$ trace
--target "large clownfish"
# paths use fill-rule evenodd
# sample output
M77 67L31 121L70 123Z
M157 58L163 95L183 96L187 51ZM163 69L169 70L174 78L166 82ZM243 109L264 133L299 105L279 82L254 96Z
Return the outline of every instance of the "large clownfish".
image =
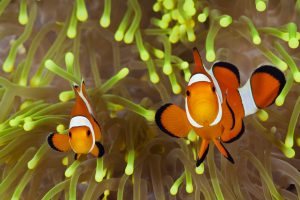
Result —
M275 100L282 90L285 84L285 77L283 73L275 67L266 65L257 68L243 87L240 87L240 77L238 69L232 64L225 62L216 62L209 71L203 65L198 50L194 47L193 52L196 67L187 85L185 103L185 111L176 105L169 103L159 108L156 113L155 119L158 126L163 132L175 137L186 137L192 128L197 135L202 138L201 146L198 152L196 166L200 165L206 157L209 147L209 143L212 141L223 156L233 163L234 161L230 154L226 149L223 144L232 142L238 139L244 133L244 127L243 118L247 116L255 113L260 109L270 106Z
M101 131L100 125L96 120L94 116L92 108L89 100L88 100L84 81L82 81L81 86L75 85L73 87L75 94L75 104L73 107L71 114L71 118L69 126L69 133L67 134L51 133L48 137L48 143L51 148L57 151L66 152L72 149L75 153L75 159L79 158L81 154L86 154L90 153L96 157L102 157L104 153L104 148L100 141L102 136Z

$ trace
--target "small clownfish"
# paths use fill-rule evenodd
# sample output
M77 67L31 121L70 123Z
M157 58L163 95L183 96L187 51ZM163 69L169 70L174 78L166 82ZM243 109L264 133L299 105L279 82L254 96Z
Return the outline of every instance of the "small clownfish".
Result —
M96 120L94 116L92 108L90 102L87 97L86 89L84 81L82 81L81 86L75 85L73 87L75 94L75 104L73 107L71 114L71 118L69 126L69 134L50 133L48 137L48 143L51 148L57 151L66 152L72 149L75 153L75 161L83 154L91 153L94 157L102 157L104 153L104 148L100 141L102 136L101 132L101 128L99 124Z
M244 131L244 127L243 118L247 116L255 113L260 109L270 106L275 100L282 90L285 84L285 77L283 73L275 67L266 65L257 68L252 74L250 78L244 86L240 88L240 77L238 69L232 64L225 62L216 62L209 71L204 67L198 50L194 47L193 54L196 66L187 86L185 102L185 111L176 105L169 103L159 108L156 113L155 120L159 128L164 132L173 137L186 137L192 128L197 135L202 138L201 146L198 152L196 166L199 166L204 160L208 152L210 140L212 141L223 156L234 164L234 160L223 144L232 142L240 138Z

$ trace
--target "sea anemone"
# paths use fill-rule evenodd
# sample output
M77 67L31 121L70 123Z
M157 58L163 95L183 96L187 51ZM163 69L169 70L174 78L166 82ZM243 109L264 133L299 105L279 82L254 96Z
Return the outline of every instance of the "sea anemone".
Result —
M299 119L300 109L300 73L298 67L300 63L299 45L300 35L297 29L300 23L300 1L272 0L237 0L233 1L203 0L112 1L58 0L1 0L0 5L0 61L2 65L0 69L0 160L1 172L0 195L2 199L160 199L300 199ZM160 132L154 122L155 109L167 102L176 102L179 106L184 104L184 89L194 66L192 56L193 46L199 49L207 69L215 61L220 60L233 63L238 67L243 85L252 71L260 65L268 63L275 66L285 73L287 83L273 105L245 119L245 132L241 138L227 147L235 159L234 166L211 148L206 161L196 168L195 162L199 139L192 131L186 139L174 139ZM62 153L51 150L47 144L47 135L54 131L64 134L67 130L70 110L74 103L73 83L80 83L81 79L85 80L96 117L103 129L103 144L106 152L102 158L87 157L74 161L72 153Z

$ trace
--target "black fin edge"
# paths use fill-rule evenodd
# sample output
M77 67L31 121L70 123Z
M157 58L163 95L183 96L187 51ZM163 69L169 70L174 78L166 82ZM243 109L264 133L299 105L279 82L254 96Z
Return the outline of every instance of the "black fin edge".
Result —
M235 163L231 155L222 143L220 140L221 147L222 146L226 152L228 156L228 157L223 156L227 159L228 160L233 164L235 164Z
M78 85L74 83L73 86L75 89L79 88L79 86Z
M155 115L155 119L156 123L158 126L162 131L170 136L178 138L180 138L174 135L165 128L161 122L161 116L164 111L170 106L174 104L171 103L168 103L164 105L158 109Z
M101 126L100 125L93 115L91 115L94 121L98 126L101 132Z
M264 72L262 73L267 73L273 77L277 80L279 81L280 87L279 85L279 90L277 94L275 100L274 98L273 102L268 105L269 106L273 104L278 96L280 94L286 83L286 80L284 75L282 71L281 71L277 68L273 66L269 65L262 65L254 71L252 75L256 74L254 73L259 73Z
M235 118L234 113L232 109L227 100L226 98L226 104L228 107L230 111L233 121L231 128L231 130L234 128L235 124Z
M99 158L103 156L105 152L103 145L99 142L95 142L95 144L98 148L99 152L97 157Z
M197 159L196 163L196 167L199 167L202 162L203 162L207 155L209 150L209 143L204 153L201 158Z
M236 76L238 80L239 86L240 84L240 76L238 68L234 65L230 63L226 62L217 62L213 64L213 68L216 67L226 67L224 68L228 69L233 72Z
M239 139L243 134L245 130L244 122L242 120L242 127L240 131L237 136L227 141L222 141L225 143L231 143Z
M52 139L55 133L53 133L53 132L49 134L47 138L48 145L53 149L60 152L64 152L62 151L55 147L55 146L52 141Z

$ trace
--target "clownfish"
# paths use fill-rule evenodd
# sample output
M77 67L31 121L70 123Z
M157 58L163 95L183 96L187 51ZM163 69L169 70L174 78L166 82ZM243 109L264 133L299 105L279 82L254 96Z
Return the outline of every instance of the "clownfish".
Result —
M96 120L94 116L92 108L89 100L87 97L86 88L83 80L80 87L74 84L73 88L75 93L75 103L72 109L71 114L71 119L69 125L69 130L68 134L50 133L47 139L50 147L56 151L65 152L72 150L75 152L75 159L77 160L82 154L86 154L90 153L96 157L102 157L104 153L104 148L100 141L102 136L101 132L101 128L99 124Z
M185 110L176 105L169 103L164 105L157 110L155 117L156 123L161 130L171 136L176 137L186 137L192 128L197 135L202 138L201 145L198 152L196 166L199 166L204 160L208 152L211 140L223 156L233 163L235 162L232 157L223 144L232 142L240 138L244 131L244 127L243 118L247 116L255 113L260 109L270 106L275 100L282 90L286 82L284 74L278 69L272 66L264 65L255 69L250 78L243 87L240 87L240 79L239 70L232 64L225 62L215 62L209 71L204 67L198 50L194 47L193 55L196 66L186 88L185 106Z

